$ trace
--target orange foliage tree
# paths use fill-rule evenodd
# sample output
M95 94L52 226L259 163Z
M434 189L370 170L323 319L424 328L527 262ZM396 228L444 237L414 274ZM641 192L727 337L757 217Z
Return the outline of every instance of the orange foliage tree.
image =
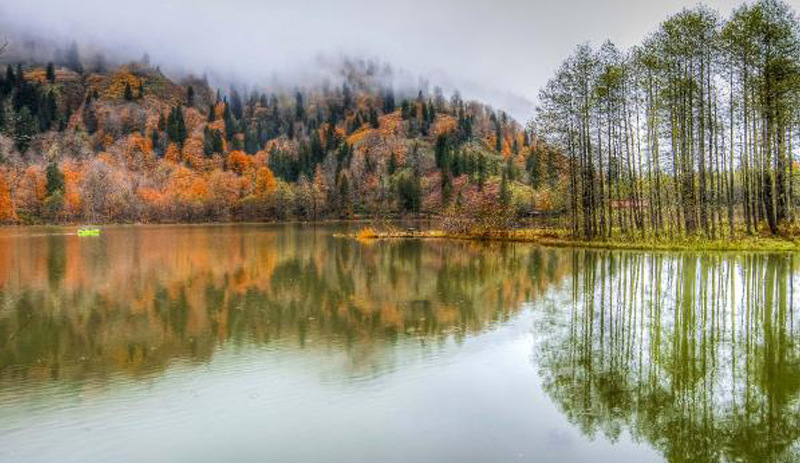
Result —
M0 170L0 222L6 223L16 221L17 217L15 207L12 201L9 187L7 182L5 173Z
M63 164L62 169L64 176L64 185L65 189L64 196L65 201L64 212L68 217L76 217L83 211L83 200L81 192L84 173L80 165L70 162Z
M181 155L184 162L191 167L199 170L204 169L206 164L205 161L203 149L203 141L195 137L192 137L186 141L183 147Z
M181 155L180 151L175 143L170 143L165 153L164 158L168 161L174 163L179 163L181 159Z
M277 191L278 183L272 171L267 167L265 166L258 169L256 176L256 187L255 192L256 196L263 198L268 198Z
M208 181L209 194L212 208L215 215L220 216L224 215L229 208L233 204L240 198L241 188L240 178L232 172L229 171L213 170L209 176Z
M41 215L41 209L46 193L46 179L43 171L41 167L34 165L30 165L25 171L21 179L17 189L17 214L24 212L27 217L37 217Z
M104 97L112 99L122 99L124 96L126 87L130 87L136 95L143 84L144 80L125 69L120 72L118 72L111 76L109 83L104 92Z
M179 206L187 209L188 212L194 214L200 213L207 204L209 197L209 189L208 184L203 176L192 170L183 166L179 166L173 171L169 181L168 194L174 198L174 203Z
M252 162L248 155L241 151L233 151L228 154L227 165L229 169L235 172L240 175L247 173L253 166Z
M151 168L153 163L153 151L152 140L148 137L142 136L138 131L129 135L125 148L125 158L128 169L135 171L139 171L146 168Z

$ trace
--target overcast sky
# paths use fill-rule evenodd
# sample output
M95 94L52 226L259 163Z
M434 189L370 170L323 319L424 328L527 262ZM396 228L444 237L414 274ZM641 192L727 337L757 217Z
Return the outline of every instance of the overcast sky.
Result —
M641 1L633 0L494 0L404 0L397 2L357 0L231 0L221 1L183 0L0 0L0 18L15 24L123 49L134 55L147 49L154 63L175 63L200 73L208 69L255 79L308 65L317 55L362 54L373 56L414 73L430 76L430 80L459 86L467 96L484 98L524 119L520 97L534 102L539 89L576 44L587 41L599 43L608 38L622 46L634 45L669 15L698 2L686 0ZM731 0L706 1L725 15L740 2ZM800 10L800 0L791 0L793 7Z

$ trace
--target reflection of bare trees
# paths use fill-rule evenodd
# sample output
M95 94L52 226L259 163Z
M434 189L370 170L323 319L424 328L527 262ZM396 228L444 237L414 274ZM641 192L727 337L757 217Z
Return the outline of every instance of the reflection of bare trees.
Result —
M569 418L591 437L599 433L615 440L624 429L659 449L670 462L753 461L796 461L800 456L795 443L800 437L800 353L795 325L794 257L777 255L715 256L683 255L679 257L647 254L573 251L572 298L546 308L537 355L546 390Z
M111 230L100 240L90 241L67 235L25 239L0 238L0 346L0 383L14 375L30 377L77 377L125 371L135 375L161 371L175 358L209 359L217 347L230 343L266 344L276 341L296 347L332 346L362 356L366 350L377 356L395 340L405 337L431 339L462 338L510 317L519 310L521 302L535 297L566 272L563 254L522 245L404 241L367 245L332 237L330 231L285 227L280 228L232 227L152 227Z

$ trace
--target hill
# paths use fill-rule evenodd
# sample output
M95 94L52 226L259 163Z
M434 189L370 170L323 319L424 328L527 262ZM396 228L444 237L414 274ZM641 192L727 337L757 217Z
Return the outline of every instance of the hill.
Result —
M133 222L310 219L426 213L437 214L484 200L506 203L520 213L554 206L551 191L557 184L559 165L556 155L532 140L532 134L509 116L486 105L422 88L415 92L395 90L373 61L347 60L340 65L337 84L325 83L308 88L262 90L214 89L202 78L171 79L145 61L107 69L102 63L87 70L76 57L64 62L9 65L0 80L0 219L5 223L77 222Z

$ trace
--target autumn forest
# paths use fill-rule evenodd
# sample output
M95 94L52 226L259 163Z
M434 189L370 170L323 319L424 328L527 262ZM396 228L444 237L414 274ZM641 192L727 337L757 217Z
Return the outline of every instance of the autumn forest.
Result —
M57 52L55 61L8 64L0 84L0 222L13 223L261 221L435 214L502 197L505 204L524 212L536 204L550 209L558 175L557 155L537 146L531 132L503 112L423 84L415 91L392 89L392 68L370 60L343 60L333 78L315 86L275 91L212 88L204 78L170 79L147 59L110 67L102 56L84 59L75 43Z
M133 62L111 64L102 54L84 54L76 42L56 49L49 61L29 58L10 41L4 50L5 72L0 78L0 219L5 224L312 220L355 218L442 217L445 229L513 228L529 217L551 217L575 238L594 239L700 236L710 238L756 234L793 234L798 190L793 146L797 146L800 92L800 24L792 7L779 0L761 0L735 8L727 18L704 4L674 13L639 44L625 50L609 41L598 47L580 44L540 92L537 109L529 121L517 121L507 113L421 80L416 87L395 85L396 70L374 59L342 58L331 75L314 84L290 86L211 85L205 76L168 76L146 56Z

